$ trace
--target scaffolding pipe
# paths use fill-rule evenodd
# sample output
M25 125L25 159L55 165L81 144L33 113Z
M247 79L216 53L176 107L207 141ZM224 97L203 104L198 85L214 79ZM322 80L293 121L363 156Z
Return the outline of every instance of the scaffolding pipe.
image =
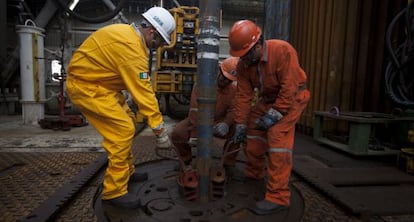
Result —
M33 21L27 20L24 25L16 25L16 31L19 35L20 49L20 70L21 92L22 115L23 119L23 124L31 124L33 125L38 124L39 120L44 118L45 88L45 66L43 58L44 58L44 36L45 29L37 27Z
M202 0L200 3L200 30L197 43L197 81L198 93L197 97L198 107L198 123L197 130L198 134L197 153L197 168L199 175L199 193L201 202L209 202L209 176L211 165L211 152L213 144L212 135L213 137L212 127L214 120L214 115L216 99L216 85L215 83L218 70L220 33L219 26L219 14L221 7L221 0Z

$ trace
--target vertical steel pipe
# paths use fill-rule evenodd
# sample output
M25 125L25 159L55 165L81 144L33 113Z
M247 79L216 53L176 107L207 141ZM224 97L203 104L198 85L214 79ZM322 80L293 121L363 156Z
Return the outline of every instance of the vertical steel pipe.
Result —
M20 68L21 90L22 115L24 124L37 124L39 120L44 118L45 88L45 83L44 50L44 34L45 30L36 26L33 21L27 20L25 25L17 25L16 28L19 35L20 43Z
M0 30L8 30L7 29L7 1L0 1ZM0 35L0 42L4 43L0 45L0 60L2 61L6 61L7 51L7 38L8 32L6 31L4 31L2 35ZM5 67L4 66L2 63L1 68Z
M291 0L280 0L276 1L272 0L265 0L265 9L264 30L264 34L266 39L281 39L289 42L290 34L290 24L291 14L290 16L291 10Z
M198 133L197 156L197 167L199 174L199 180L200 202L207 202L209 195L209 173L211 165L211 152L213 143L212 138L212 126L214 118L214 114L216 98L216 87L215 82L218 69L219 51L219 20L219 14L221 6L221 0L202 0L200 3L200 31L197 44L197 77L198 93L197 97L198 105L198 124L197 129Z

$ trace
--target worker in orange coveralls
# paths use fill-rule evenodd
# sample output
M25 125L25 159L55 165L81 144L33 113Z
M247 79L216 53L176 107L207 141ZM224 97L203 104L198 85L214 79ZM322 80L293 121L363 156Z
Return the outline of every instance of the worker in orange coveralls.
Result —
M247 20L241 20L234 23L229 33L230 55L240 57L238 68L238 86L236 95L235 118L236 128L234 138L235 143L247 140L245 151L247 160L244 172L244 179L263 179L266 174L265 170L267 166L267 181L265 198L257 202L252 210L258 214L270 214L289 207L290 201L289 179L292 167L292 155L294 140L295 126L307 104L310 98L310 92L305 88L307 76L300 66L296 51L288 42L281 40L263 40L261 29L254 22ZM266 167L266 151L269 155Z
M128 182L146 181L148 174L135 172L134 161L132 154L132 144L135 131L135 122L134 115L128 106L122 91L127 89L139 109L139 114L147 118L147 123L152 129L156 137L156 146L164 148L170 147L171 144L157 100L152 88L149 73L149 52L165 44L170 44L170 35L176 28L175 20L168 10L160 7L153 7L142 14L142 20L140 24L115 24L104 27L91 34L74 53L68 67L67 90L72 103L76 105L89 122L103 137L103 147L106 151L108 156L108 164L103 182L102 201L106 203L127 208L135 208L140 206L140 201L137 196L128 192Z
M215 107L213 133L215 137L226 139L224 146L225 147L231 142L234 131L234 99L237 85L236 82L236 66L239 59L234 57L231 57L224 60L219 66L219 72L217 78L217 98ZM192 91L189 114L187 118L179 122L174 128L171 134L172 143L174 144L178 151L181 158L187 166L191 164L192 158L191 148L197 146L197 123L198 115L197 92L197 87L195 84ZM237 152L236 152L225 157L224 162L224 167L229 170L234 167L236 160ZM238 148L238 144L230 144L228 150L230 152Z

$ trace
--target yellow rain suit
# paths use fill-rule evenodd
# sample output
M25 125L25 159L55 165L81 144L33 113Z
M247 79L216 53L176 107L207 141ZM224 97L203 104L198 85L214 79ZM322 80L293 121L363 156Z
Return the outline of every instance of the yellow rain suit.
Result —
M103 183L102 200L112 199L126 194L129 177L134 171L134 163L132 155L132 143L135 132L135 119L125 100L121 90L127 90L139 108L139 113L147 118L149 126L153 129L159 129L164 121L159 109L158 102L152 88L149 76L149 51L141 34L135 25L119 24L113 24L102 28L91 34L74 53L68 68L67 89L71 102L77 106L88 121L103 137L103 147L108 155L108 164Z

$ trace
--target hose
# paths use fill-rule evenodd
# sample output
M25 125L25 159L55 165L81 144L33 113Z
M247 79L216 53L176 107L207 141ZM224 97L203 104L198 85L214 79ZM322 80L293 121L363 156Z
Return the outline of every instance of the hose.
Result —
M386 46L390 55L390 58L386 67L385 74L385 86L386 92L395 103L405 106L409 108L414 107L414 41L413 37L414 27L414 18L412 12L414 6L414 2L407 6L407 7L397 14L388 27L386 34ZM405 40L394 51L391 41L391 36L394 28L397 23L402 17L405 14L405 21L404 19L407 34Z
M119 0L119 1L116 7L111 11L101 16L93 17L87 17L75 12L76 11L71 10L68 5L68 1L64 0L55 0L59 5L62 9L70 15L79 20L88 23L101 23L109 20L117 15L121 10L124 6L127 0Z

